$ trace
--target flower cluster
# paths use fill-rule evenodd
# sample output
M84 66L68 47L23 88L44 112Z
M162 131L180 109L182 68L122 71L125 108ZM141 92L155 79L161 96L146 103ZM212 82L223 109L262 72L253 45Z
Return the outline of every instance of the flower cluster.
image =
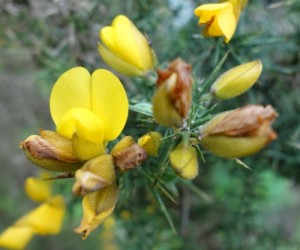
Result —
M103 222L114 210L118 200L119 193L118 178L125 172L134 169L149 157L163 157L168 161L160 171L161 176L166 166L172 168L179 178L190 180L196 178L199 172L198 158L201 154L201 147L220 157L231 158L238 158L256 153L277 137L270 125L278 115L271 106L249 105L215 115L212 119L200 120L204 113L209 113L209 103L213 100L221 101L241 95L254 85L262 71L262 64L260 60L251 61L232 68L220 75L211 86L210 91L203 100L192 74L192 65L179 58L171 61L165 69L158 67L154 70L154 65L159 65L153 50L147 39L125 15L119 15L113 20L112 25L101 29L99 35L98 51L104 62L119 73L129 76L145 77L149 74L156 75L156 85L152 99L147 101L152 107L150 114L156 123L157 131L148 131L141 137L134 139L135 135L123 136L112 144L110 143L120 136L126 124L130 104L125 89L117 76L107 69L96 69L91 75L84 67L75 67L62 74L54 84L50 98L50 112L57 131L39 130L39 135L32 135L19 144L27 158L37 165L49 171L64 172L65 176L74 178L73 195L82 196L83 217L79 226L74 231L81 234L84 239ZM50 234L59 232L64 209L63 200L60 196L53 197L44 190L46 183L39 180L39 191L29 192L34 199L45 202L40 208L22 218L0 236L0 246L22 249L33 234ZM206 24L204 32L205 36L224 36L226 44L230 41L235 31L242 9L246 6L246 1L230 0L215 4L204 4L195 9L195 14L200 17L200 24ZM167 128L171 133L169 151L160 150L160 144L167 139L160 133ZM22 239L17 246L9 246L8 241L20 234ZM197 108L199 101L208 105L201 109ZM141 105L136 104L133 111L142 110ZM51 215L51 222L44 219ZM42 215L44 220L38 220ZM194 101L195 96L198 101Z

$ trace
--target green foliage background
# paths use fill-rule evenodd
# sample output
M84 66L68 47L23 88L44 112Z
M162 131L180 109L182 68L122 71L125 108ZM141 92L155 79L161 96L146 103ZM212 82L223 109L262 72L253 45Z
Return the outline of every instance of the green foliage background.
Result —
M0 149L1 168L0 185L0 233L17 219L36 205L28 200L23 190L23 183L26 177L38 174L38 169L26 160L18 146L18 142L37 132L37 128L53 129L48 106L48 99L53 83L66 70L77 65L85 66L90 70L107 67L101 60L97 52L98 31L102 26L109 25L114 17L121 13L127 15L149 38L162 67L179 56L193 65L195 80L205 80L228 50L229 55L222 68L222 72L235 65L260 58L264 67L263 73L258 82L251 90L236 99L219 103L213 113L235 108L250 103L271 104L280 115L274 126L279 138L257 155L244 159L245 163L252 168L251 172L232 161L218 158L204 151L205 163L200 162L200 174L192 183L183 181L176 177L169 167L161 178L161 185L177 200L178 205L171 201L157 186L153 188L153 178L161 168L156 159L150 159L136 170L126 173L120 178L121 196L114 214L116 225L113 230L114 244L121 249L298 249L300 245L300 199L299 194L300 168L300 117L300 62L300 2L296 0L283 1L251 0L241 17L237 31L230 43L225 45L222 38L204 38L201 34L197 18L192 15L193 8L209 1L180 1L176 7L166 0L104 0L66 1L17 0L0 2L0 87L1 142ZM57 236L35 237L27 249L102 249L106 249L102 234L104 227L100 228L85 241L71 231L79 224L81 216L80 199L71 196L72 181L57 181L56 191L64 193L68 203L68 210L62 233ZM147 82L143 79L132 79L120 76L133 103L150 100L154 89L153 82ZM150 130L159 128L147 117L132 112L124 133L137 137ZM168 149L171 141L165 140L164 149Z

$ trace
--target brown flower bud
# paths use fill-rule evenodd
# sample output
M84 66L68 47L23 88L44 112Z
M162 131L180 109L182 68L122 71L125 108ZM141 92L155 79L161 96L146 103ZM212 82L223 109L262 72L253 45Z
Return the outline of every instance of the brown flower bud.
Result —
M115 165L121 169L122 171L127 170L134 168L147 158L147 154L145 150L137 144L131 136L127 136L117 143L113 149L112 148L111 154L114 159L115 163Z
M27 158L35 164L45 169L53 171L72 172L76 170L82 166L82 163L76 158L74 154L71 140L68 139L55 132L51 131L44 130L40 130L40 135L33 135L29 136L26 140L20 143L20 148L22 148Z
M270 105L264 107L260 105L249 105L230 111L222 113L216 116L204 126L200 132L199 138L204 148L213 153L219 156L227 158L235 158L247 156L256 153L264 147L270 142L276 139L277 135L271 128L271 124L278 115Z
M164 126L171 127L178 127L182 126L184 120L188 115L191 103L192 95L192 78L191 76L192 66L180 59L176 59L170 63L167 69L162 71L161 69L157 71L158 76L157 85L158 87L153 97L153 112L155 120L160 124Z

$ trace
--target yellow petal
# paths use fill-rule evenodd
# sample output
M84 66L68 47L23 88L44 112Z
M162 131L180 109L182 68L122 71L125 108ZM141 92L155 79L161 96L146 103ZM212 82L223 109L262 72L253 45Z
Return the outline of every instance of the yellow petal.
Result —
M76 133L73 137L72 142L73 147L76 157L84 161L91 159L97 156L101 155L105 153L105 149L106 143L95 144L95 143L79 138L77 134Z
M65 211L65 206L64 201L62 196L57 195L27 214L20 218L15 224L17 226L28 226L32 227L35 233L43 235L46 234L56 234L60 232L62 226L63 218Z
M229 2L223 2L225 3L209 4L205 4L198 7L194 10L195 15L200 17L199 24L206 24L205 34L208 36L225 36L225 41L227 44L232 37L234 33L239 18L235 15L233 3Z
M104 136L104 140L109 141L114 139L120 134L124 127L127 119L128 113L128 101L126 93L123 86L117 77L109 71L103 69L99 69L94 71L92 75L92 110L97 116L101 118L104 123L106 130Z
M129 63L125 60L121 58L117 55L115 54L100 43L98 43L98 50L104 62L112 68L119 72L120 73L130 76L140 76L144 74L144 72L140 69L132 64Z
M38 178L27 178L25 184L25 190L30 199L37 202L43 202L47 200L51 197L51 188L50 183L49 181L45 181Z
M90 92L91 94L90 83L90 74L85 68L81 67L76 67L67 71L59 77L54 86L51 93L50 100L50 109L51 115L55 124L57 125L63 117L68 110L72 108L80 108L91 109L91 99Z
M82 203L83 213L83 217L80 226L73 231L82 234L82 238L84 239L104 221L113 211L117 202L118 198L118 187L116 183L108 186L96 192L90 194L84 197Z
M243 93L253 86L259 77L262 71L262 64L260 60L256 60L251 62L245 63L230 69L221 75L213 84L211 88L211 92L219 99L223 100L232 98L237 96Z
M217 17L216 23L217 22L220 29L223 34L223 35L227 44L234 34L237 24L238 21L236 16L235 15L234 10L232 5L229 6L221 10L220 14Z
M35 234L33 228L25 225L26 226L12 226L6 229L0 236L0 247L2 247L7 249L18 250L23 250Z
M142 70L147 70L153 66L152 54L150 53L150 49L148 43L146 39L126 16L120 15L113 20L112 27L107 27L103 28L100 32L100 38L103 44L116 55L120 57L129 63L133 65Z
M99 144L103 142L103 137L105 133L105 125L103 121L96 115L91 111L87 109L79 108L73 108L66 112L60 121L57 125L57 131L62 135L72 140L73 134L77 134L79 138L83 139L96 144Z
M171 164L173 168L180 177L187 179L194 179L198 174L198 167L197 154L195 148L191 146L181 143L170 153L169 157Z

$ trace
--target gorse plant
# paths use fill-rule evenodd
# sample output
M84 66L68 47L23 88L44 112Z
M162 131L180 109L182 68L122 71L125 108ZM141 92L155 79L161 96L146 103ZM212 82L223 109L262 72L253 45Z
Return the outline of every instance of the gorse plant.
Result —
M250 59L221 74L221 70L230 52L226 52L205 80L201 81L193 75L193 65L180 58L175 58L164 67L160 65L155 52L155 44L150 43L151 37L146 37L129 18L123 15L117 15L110 26L102 27L99 34L98 51L104 62L121 75L120 77L106 69L96 69L91 74L83 67L75 67L68 70L59 77L53 86L50 98L50 113L56 127L56 131L40 130L38 135L32 135L19 144L27 158L35 164L49 171L62 172L43 179L29 179L26 190L31 198L44 202L42 206L26 215L2 233L0 237L0 246L12 249L23 249L34 235L56 234L60 232L64 213L68 211L61 195L53 197L48 186L49 178L54 187L56 179L73 178L74 182L72 190L73 194L82 197L82 207L83 215L80 225L74 230L85 239L111 216L119 199L119 194L125 189L129 171L138 173L129 177L134 183L134 178L142 178L174 231L175 227L162 195L174 202L178 202L168 187L176 187L178 180L185 185L197 190L197 187L190 181L198 177L200 163L205 161L203 152L207 151L220 157L234 160L244 167L249 168L239 158L255 154L278 137L270 126L278 116L272 105L251 104L221 113L215 114L214 110L217 104L223 101L232 99L243 94L253 86L259 78L263 68L262 61ZM205 25L204 36L224 36L226 47L234 35L242 10L246 7L247 1L229 0L214 4L205 4L195 8L195 15L200 16L199 25ZM130 77L136 77L140 82L136 88L150 87L153 94L146 94L138 102L120 80L123 74ZM40 218L53 218L48 220ZM18 241L13 240L18 237Z

